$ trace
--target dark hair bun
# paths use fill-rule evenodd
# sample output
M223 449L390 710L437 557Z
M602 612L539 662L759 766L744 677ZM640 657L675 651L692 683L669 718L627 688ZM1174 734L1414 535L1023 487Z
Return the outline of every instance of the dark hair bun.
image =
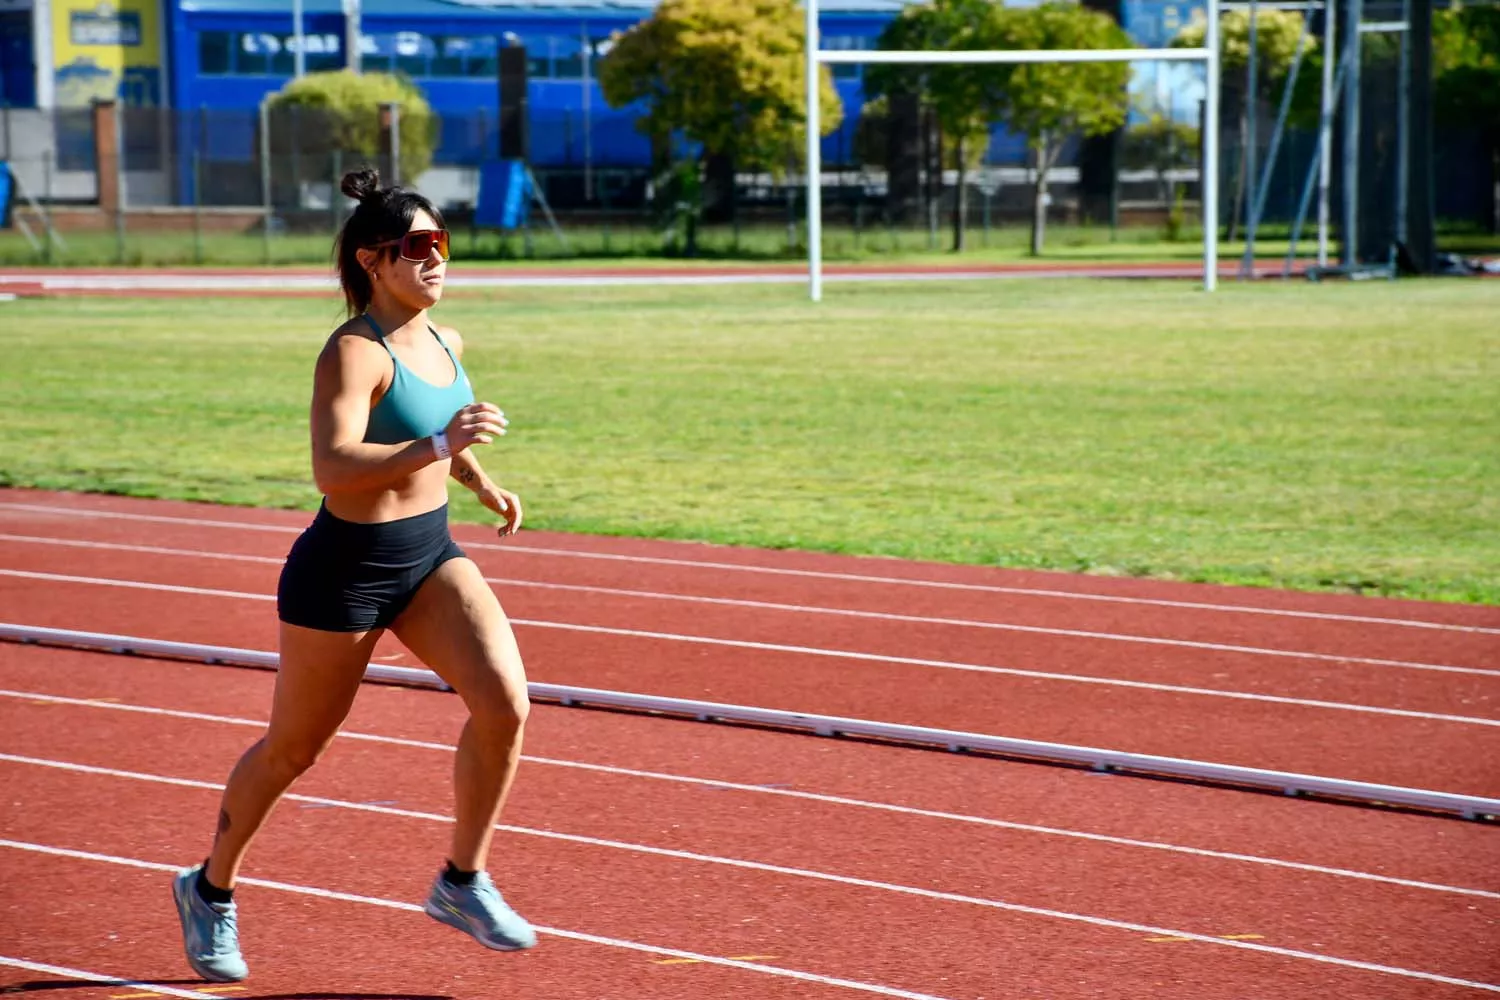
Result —
M341 183L341 190L346 196L362 202L378 193L380 189L380 178L378 172L375 168L368 166L345 174Z

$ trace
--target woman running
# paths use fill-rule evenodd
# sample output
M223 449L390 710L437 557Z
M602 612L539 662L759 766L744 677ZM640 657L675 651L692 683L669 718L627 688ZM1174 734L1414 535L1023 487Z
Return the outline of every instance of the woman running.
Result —
M211 852L203 863L181 871L172 883L189 963L205 979L236 982L249 974L239 949L233 891L239 867L252 839L287 788L321 756L348 713L377 640L388 629L461 696L470 715L457 745L454 775L456 820L447 865L434 881L424 910L496 950L533 947L535 932L505 902L484 870L496 820L516 772L529 705L524 667L506 615L479 571L451 539L447 519L447 477L454 477L504 520L498 534L513 535L523 522L520 501L487 477L472 449L504 434L507 422L495 404L477 402L460 361L464 342L454 330L432 326L427 312L442 296L449 237L437 209L416 192L380 185L377 172L367 169L345 175L341 190L359 203L337 239L338 270L351 318L331 334L316 363L310 420L313 478L325 498L315 518L291 549L278 584L280 665L267 732L240 759L227 781Z

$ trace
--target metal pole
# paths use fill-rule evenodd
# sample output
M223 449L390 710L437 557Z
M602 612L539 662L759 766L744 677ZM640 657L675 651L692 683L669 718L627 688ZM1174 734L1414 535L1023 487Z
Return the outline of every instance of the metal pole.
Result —
M299 79L305 75L305 61L303 23L303 7L302 0L292 0L293 19L294 65L294 76Z
M1305 15L1303 24L1285 86L1267 154L1256 191L1257 195L1253 201L1250 225L1252 231L1263 216L1264 208L1279 147L1285 128L1291 101L1299 74L1309 33L1310 17Z
M1309 168L1289 238L1288 250L1283 270L1283 277L1290 276L1294 262L1296 247L1306 216L1316 179L1326 186L1328 174L1324 155L1325 147L1320 145ZM1340 56L1337 72L1327 93L1337 95L1341 89L1349 63L1349 51ZM1326 130L1330 127L1336 104L1336 100L1321 112L1320 130ZM1326 226L1322 226L1320 234L1325 240L1324 248L1326 252ZM1319 264L1320 268L1327 266L1324 256L1325 264ZM1326 201L1322 208L1326 211Z
M822 298L820 113L819 100L820 65L817 56L819 45L817 0L806 0L805 53L807 118L806 151L807 191L806 203L809 274L809 292L811 301L818 302Z
M263 225L263 263L267 264L271 263L271 230L272 218L271 171L268 103L264 98L260 104L259 112Z
M1345 78L1342 175L1343 181L1343 224L1341 257L1344 267L1354 267L1358 261L1359 159L1360 145L1361 24L1363 0L1347 0L1345 24L1346 50L1349 61Z
M1396 241L1404 246L1408 240L1407 226L1410 168L1410 123L1411 57L1412 41L1410 0L1403 0L1401 20L1406 26L1401 33L1401 45L1399 63L1399 99L1397 117L1397 176L1395 234Z
M50 265L53 261L54 234L48 214L53 198L54 152L50 147L44 150L42 159L43 175L43 207L42 219L45 232L45 240L43 246L43 263Z
M582 63L582 103L583 125L584 167L584 196L586 202L592 201L593 196L591 126L591 52L588 40L587 23L580 24L580 40Z
M1244 173L1246 222L1246 243L1241 265L1241 278L1252 278L1254 274L1255 206L1258 188L1256 174L1258 118L1257 84L1258 68L1258 0L1250 0L1249 11L1247 67L1247 86L1245 98L1246 145L1242 155L1242 169Z
M343 11L345 18L344 42L346 67L352 72L358 75L361 71L361 0L343 0Z
M389 119L390 123L389 134L391 178L390 182L391 186L398 186L401 182L400 155L400 105L392 102L389 106Z
M335 235L339 232L341 217L341 200L343 196L341 191L342 167L342 152L341 148L335 148L331 153L332 174L331 179L330 200L331 229Z
M124 157L124 142L125 138L122 109L119 101L114 101L113 114L115 129L115 149L114 166L116 197L116 208L115 219L117 263L124 265L125 260L125 240L126 224L124 215L126 204Z
M1202 165L1201 188L1204 249L1204 287L1206 291L1214 291L1217 283L1217 241L1219 177L1220 57L1220 24L1218 0L1207 0L1206 7L1207 20L1204 46L1208 51L1205 115L1204 160Z
M201 163L202 155L200 149L195 148L192 155L193 185L194 261L198 264L203 264L202 203L202 174Z
M1338 50L1336 46L1337 0L1326 0L1325 13L1324 56L1319 134L1318 203L1318 266L1323 269L1328 263L1328 240L1330 209L1329 201L1332 155L1332 123L1336 89L1334 78L1334 65L1338 60Z

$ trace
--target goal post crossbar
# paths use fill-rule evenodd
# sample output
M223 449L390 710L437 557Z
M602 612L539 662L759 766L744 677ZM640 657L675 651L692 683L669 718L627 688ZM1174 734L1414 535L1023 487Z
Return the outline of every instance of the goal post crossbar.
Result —
M825 64L1010 64L1062 62L1208 61L1210 52L1205 48L1146 49L1016 50L820 50L815 53L818 62Z
M1219 16L1220 0L1206 0L1206 27L1204 45L1198 48L1065 50L890 51L886 50L821 50L818 20L818 0L805 0L806 203L810 300L816 302L822 299L822 251L821 244L822 176L819 95L822 64L1017 64L1157 61L1202 62L1206 69L1203 158L1200 170L1204 259L1203 288L1213 292L1217 283L1218 260L1217 247L1219 147Z

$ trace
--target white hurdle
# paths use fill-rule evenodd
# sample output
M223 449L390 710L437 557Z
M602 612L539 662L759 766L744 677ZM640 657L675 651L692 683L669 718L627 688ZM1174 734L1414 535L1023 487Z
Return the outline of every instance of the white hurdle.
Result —
M1086 766L1100 772L1189 779L1202 782L1278 792L1290 796L1314 796L1371 805L1394 805L1456 815L1469 820L1500 819L1500 799L1348 780L1114 750L764 708L533 682L527 686L531 698L567 706L609 708L713 722L756 725L829 737L850 736L909 746L1001 755L1008 758ZM0 640L158 658L183 659L211 664L276 669L278 657L270 652L0 622ZM367 668L366 679L451 690L437 675L428 670L373 664Z

